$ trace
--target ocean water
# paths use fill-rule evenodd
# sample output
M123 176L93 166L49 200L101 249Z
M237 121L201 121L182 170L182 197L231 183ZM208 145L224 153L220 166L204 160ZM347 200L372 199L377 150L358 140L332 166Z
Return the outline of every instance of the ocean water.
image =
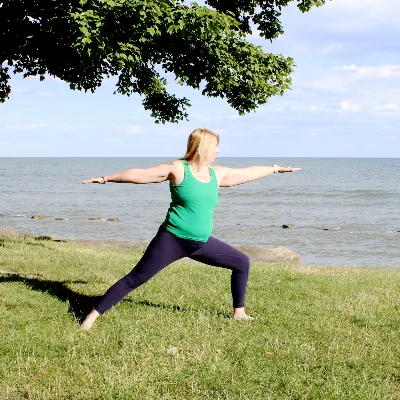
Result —
M277 174L238 186L220 189L220 200L214 214L214 236L233 245L243 244L270 247L284 246L300 254L303 265L337 265L391 267L400 267L400 159L321 158L218 158L216 164L237 168L255 165L288 165L302 167L302 172ZM0 158L0 210L5 216L0 218L0 227L9 227L31 234L86 239L148 241L153 237L164 218L170 202L168 183L143 185L116 184L98 185L81 185L81 180L119 172L131 168L149 167L173 158ZM295 224L296 229L283 229L282 224ZM46 219L32 220L31 215L44 215ZM107 222L110 217L118 218L120 222ZM98 221L88 221L90 217L102 218ZM66 219L62 221L55 221L58 216Z

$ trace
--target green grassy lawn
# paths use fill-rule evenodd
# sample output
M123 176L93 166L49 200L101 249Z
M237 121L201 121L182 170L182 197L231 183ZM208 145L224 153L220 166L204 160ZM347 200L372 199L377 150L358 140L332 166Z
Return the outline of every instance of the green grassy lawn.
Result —
M79 321L91 307L92 303L114 282L128 272L141 256L141 252L101 249L26 237L22 238L0 238L0 352L0 399L361 399L400 399L400 269L340 268L316 268L288 265L252 265L247 296L247 312L255 317L254 322L234 321L231 317L230 272L185 260L171 265L100 318L90 332L78 332Z

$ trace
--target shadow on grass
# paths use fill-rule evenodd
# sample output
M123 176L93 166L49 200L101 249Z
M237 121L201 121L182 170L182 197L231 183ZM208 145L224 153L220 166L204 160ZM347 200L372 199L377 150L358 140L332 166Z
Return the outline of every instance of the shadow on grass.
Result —
M0 283L5 282L17 282L25 284L30 289L46 293L64 302L69 302L69 312L73 314L80 324L86 316L92 309L94 305L100 298L100 296L89 296L78 293L68 288L67 284L82 283L88 283L84 281L55 281L33 276L32 275L26 276L18 274L8 273L2 273L0 276Z
M95 304L99 301L102 296L89 296L78 293L68 288L67 284L85 284L88 282L79 280L73 281L56 281L43 278L38 276L9 273L0 272L0 283L15 282L22 283L31 289L48 294L64 302L69 302L69 312L77 319L79 323L82 323L87 314L92 310ZM124 299L123 302L128 302L148 307L175 311L189 313L199 311L191 308L186 308L179 306L160 303L154 303L146 300L137 302L131 299ZM214 313L221 317L230 319L231 316L221 312Z
M135 302L136 304L149 307L162 309L181 312L189 313L198 312L199 310L191 308L186 308L179 306L175 305L171 305L160 303L156 303L145 300L141 301ZM215 315L217 315L221 317L231 319L232 317L233 316L220 312L215 312ZM131 300L126 300L129 301Z

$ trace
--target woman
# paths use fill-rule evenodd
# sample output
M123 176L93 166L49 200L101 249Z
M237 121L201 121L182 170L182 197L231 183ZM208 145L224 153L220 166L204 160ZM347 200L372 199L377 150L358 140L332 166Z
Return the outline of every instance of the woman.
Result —
M292 172L301 168L275 166L255 166L242 169L210 166L218 153L219 135L207 129L202 128L194 130L189 136L186 154L182 159L166 162L151 168L143 169L132 169L112 175L86 180L81 183L94 183L105 184L110 182L142 184L163 182L169 180L172 200L165 220L138 263L130 273L110 287L81 325L81 330L89 330L98 317L125 297L129 292L143 284L169 264L184 257L188 257L209 265L231 269L231 290L233 301L233 317L237 320L248 320L253 319L244 311L244 305L249 269L249 260L248 256L229 245L211 236L213 225L213 212L218 200L218 188L237 185L277 173Z

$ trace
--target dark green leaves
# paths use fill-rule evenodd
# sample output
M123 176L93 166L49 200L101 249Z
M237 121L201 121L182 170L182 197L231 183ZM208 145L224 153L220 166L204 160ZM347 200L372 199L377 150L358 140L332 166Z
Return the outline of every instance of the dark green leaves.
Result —
M246 33L252 33L251 25L255 25L256 29L260 32L260 36L270 40L276 39L280 35L284 33L283 28L279 19L282 8L288 6L289 3L296 2L299 9L303 12L309 11L314 6L318 7L324 5L327 0L207 0L207 4L214 9L220 12L231 15L239 22L239 26L242 31Z
M261 47L246 42L245 37L249 30L248 24L251 18L266 38L273 38L282 32L278 17L280 8L288 4L290 0L252 1L236 0L208 2L212 8L170 0L77 0L62 2L47 0L9 0L3 2L0 8L0 33L1 37L0 60L3 67L0 71L0 101L4 101L10 94L9 74L12 62L13 72L27 75L38 75L43 79L46 73L55 76L69 83L72 89L95 91L107 77L118 76L116 92L124 95L139 94L144 98L143 105L158 122L175 122L187 118L188 98L179 98L167 92L166 74L173 74L179 84L201 89L204 96L225 98L230 105L241 114L254 110L259 106L266 103L271 96L282 95L285 90L290 88L293 60L279 55L265 54ZM304 12L314 5L322 5L325 0L304 0L297 5Z

